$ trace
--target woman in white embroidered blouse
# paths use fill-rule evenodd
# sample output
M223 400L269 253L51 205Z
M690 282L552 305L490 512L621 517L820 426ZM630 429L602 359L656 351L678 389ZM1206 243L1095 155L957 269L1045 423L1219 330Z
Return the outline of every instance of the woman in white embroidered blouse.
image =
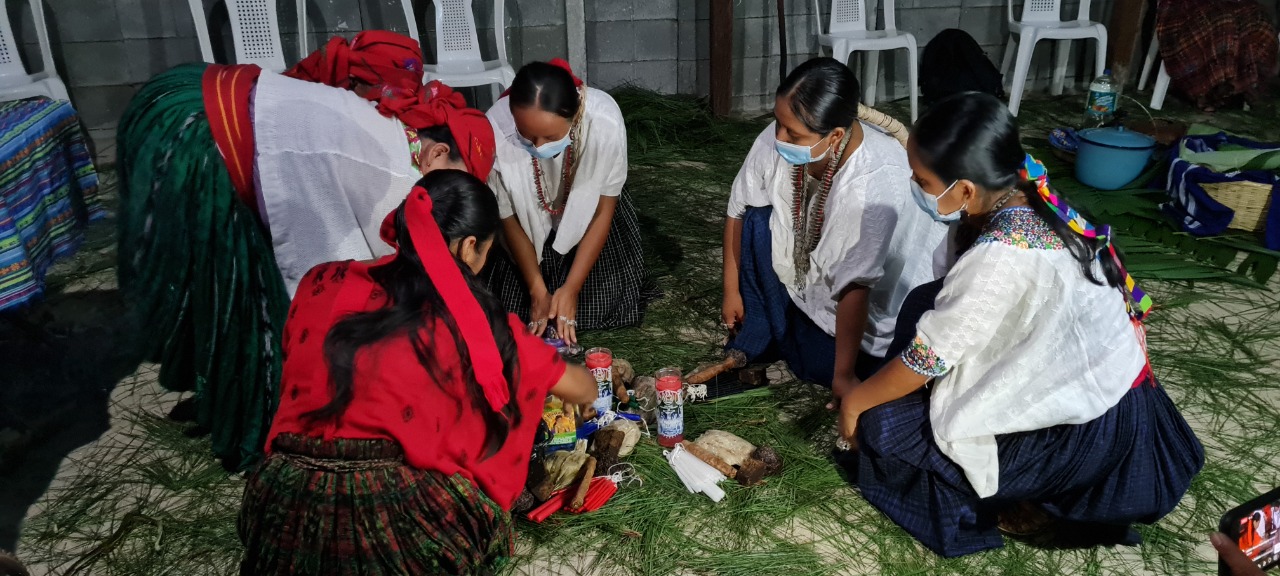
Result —
M899 305L911 288L935 279L934 254L943 248L947 227L919 211L910 198L910 172L905 152L898 140L856 119L860 86L849 68L832 58L817 58L799 65L778 87L773 122L758 136L731 188L724 237L724 284L723 323L738 331L727 347L742 351L749 360L761 360L764 353L775 348L799 379L830 385L837 396L860 378L869 377L879 367L892 338Z
M531 332L540 334L550 326L571 343L576 343L577 331L639 324L650 296L635 211L623 190L628 170L626 130L616 102L604 91L584 86L558 58L549 63L533 62L521 68L508 91L488 112L497 139L497 158L489 183L497 195L502 216L505 252L496 253L488 277L489 286L509 310L528 322Z
M889 353L902 353L872 377L853 387L841 400L841 434L857 446L857 481L864 497L936 553L951 557L1002 546L999 528L1025 523L1028 510L1043 518L1088 524L1088 532L1105 541L1136 543L1132 522L1152 523L1173 509L1204 462L1201 445L1148 369L1139 319L1149 305L1139 289L1126 290L1124 270L1106 239L1109 229L1094 228L1051 193L1042 166L1023 151L1014 119L999 99L971 92L940 102L914 127L908 149L921 208L937 216L963 212L983 231L939 285L923 286L911 295L933 291L932 311L903 310L899 326L915 325L914 336L897 340Z

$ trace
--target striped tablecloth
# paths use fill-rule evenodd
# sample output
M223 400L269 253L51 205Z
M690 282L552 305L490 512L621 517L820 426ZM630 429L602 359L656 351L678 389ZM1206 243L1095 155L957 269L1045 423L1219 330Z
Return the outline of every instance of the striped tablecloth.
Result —
M38 98L0 103L0 312L31 303L43 295L45 274L55 261L73 253L82 241L84 225L106 215L97 198L98 178L75 111L69 102Z

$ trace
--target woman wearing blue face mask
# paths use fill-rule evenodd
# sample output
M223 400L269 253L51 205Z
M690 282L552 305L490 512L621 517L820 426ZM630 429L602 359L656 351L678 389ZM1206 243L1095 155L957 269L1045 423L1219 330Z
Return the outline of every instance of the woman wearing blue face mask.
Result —
M923 285L912 292L898 320L899 335L883 368L841 398L840 433L858 447L855 476L863 496L931 550L948 558L1003 546L1001 531L1028 536L1055 520L1075 524L1075 531L1103 543L1138 543L1132 523L1152 523L1174 509L1203 463L1204 450L1150 370L1141 320L1152 303L1126 273L1109 240L1110 229L1090 224L1052 192L1044 167L1024 152L1015 120L1001 101L987 94L967 93L939 102L914 126L907 148L924 211L943 216L967 212L967 223L981 230L939 285Z
M549 63L533 62L521 68L508 91L488 112L497 139L497 158L489 182L498 197L503 222L504 250L496 253L488 275L489 287L508 309L528 321L530 331L540 335L550 327L572 344L577 342L577 331L639 324L649 297L635 210L623 192L627 174L627 146L625 126L618 106L606 92L582 85L561 59Z
M836 397L879 368L893 334L900 303L911 288L935 279L934 253L942 250L947 225L926 216L912 200L907 156L899 141L857 118L859 83L847 67L832 58L818 58L799 65L776 90L775 121L759 135L733 184L725 226L723 323L737 331L727 347L742 351L750 361L768 360L767 354L777 352L800 379L831 385Z

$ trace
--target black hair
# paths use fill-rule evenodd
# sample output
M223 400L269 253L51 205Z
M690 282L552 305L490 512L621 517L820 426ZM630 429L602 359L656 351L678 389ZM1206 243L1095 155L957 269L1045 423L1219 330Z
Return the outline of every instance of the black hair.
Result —
M420 139L428 139L436 143L449 145L448 159L458 163L464 161L456 141L447 125L438 125L416 130Z
M911 141L921 161L947 183L963 179L971 181L986 193L1001 193L1015 187L1025 195L1027 203L1055 232L1079 263L1085 276L1093 283L1119 286L1124 279L1112 258L1097 258L1100 241L1078 234L1059 218L1038 193L1036 182L1020 179L1019 172L1025 161L1026 153L1021 144L1017 121L1002 101L986 93L968 92L949 97L939 102L917 121L911 132ZM1094 269L1095 262L1100 262L1104 278L1099 278Z
M440 294L427 275L410 235L403 202L395 212L396 237L399 248L395 258L385 265L371 268L369 274L387 296L387 303L380 309L348 315L336 323L324 338L324 354L329 368L332 399L326 406L305 414L304 418L315 420L336 420L342 416L353 399L356 355L363 348L391 338L408 338L419 362L437 384L458 379L440 366L434 340L435 322L443 322L453 341L447 344L459 350L461 373L472 407L486 422L485 458L492 456L504 443L511 429L521 421L516 394L519 372L516 342L503 306L462 261L455 262L487 318L502 359L510 400L500 413L491 409L475 376L472 362L455 320L446 307ZM480 244L492 240L501 220L495 196L485 184L468 173L456 170L434 170L416 184L426 189L433 203L432 214L447 242L474 236Z
M517 73L510 87L509 96L510 105L515 108L535 107L540 110L550 112L569 120L574 119L580 104L580 96L571 74L562 68L545 62L532 62L523 66Z
M793 114L802 121L809 130L820 135L825 135L838 128L849 128L857 118L860 90L859 82L848 67L833 58L820 57L806 61L794 69L779 86L776 93L776 98L790 97L790 107Z

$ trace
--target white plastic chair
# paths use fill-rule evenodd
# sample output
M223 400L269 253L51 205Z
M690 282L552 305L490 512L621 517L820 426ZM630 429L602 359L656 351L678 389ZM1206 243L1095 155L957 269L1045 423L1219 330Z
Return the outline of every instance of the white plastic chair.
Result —
M514 80L515 72L508 63L505 36L505 8L503 0L494 0L493 7L497 60L484 61L481 56L477 30L472 9L472 0L435 0L436 29L435 50L437 64L424 66L424 82L438 80L454 88L493 85L493 96L496 100L501 89L507 88Z
M918 84L917 42L912 34L897 31L893 0L882 0L885 23L884 30L871 29L875 24L869 21L864 0L831 0L828 31L825 35L821 29L819 0L814 0L814 28L820 44L831 48L833 57L847 65L851 54L856 51L866 52L863 76L864 102L868 107L875 104L880 51L900 49L907 49L909 58L908 67L912 122L917 118Z
M1014 62L1014 47L1016 42L1016 64L1011 82L1009 109L1016 116L1025 88L1035 45L1039 40L1057 40L1056 53L1056 64L1051 86L1051 93L1057 95L1062 94L1071 40L1092 39L1097 41L1095 77L1104 72L1107 47L1107 30L1103 24L1089 20L1090 0L1080 0L1079 13L1075 20L1061 21L1061 0L1025 0L1020 21L1014 19L1013 0L1006 0L1010 35L1003 58L1001 71L1007 78L1010 65Z
M273 72L282 72L287 69L280 38L280 31L275 0L224 0L229 14L236 62L240 64L254 64ZM188 0L196 30L203 60L210 63L215 63L202 0Z
M1157 110L1162 109L1171 79L1163 63L1161 61L1154 87L1150 107ZM1144 90L1150 75L1153 66L1158 57L1159 49L1158 38L1153 38L1146 55L1137 90Z
M300 59L304 59L309 55L311 51L308 45L308 23L305 6L307 0L296 0L296 6L298 19L299 41L299 47ZM419 30L415 19L411 0L401 0L402 8L404 12L408 30L408 35L414 40L420 43Z
M7 0L0 0L0 101L15 100L42 95L59 100L69 100L67 88L56 72L42 6L40 0L30 0L29 4L33 15L33 21L42 58L42 70L34 74L28 73L21 60L8 15Z

